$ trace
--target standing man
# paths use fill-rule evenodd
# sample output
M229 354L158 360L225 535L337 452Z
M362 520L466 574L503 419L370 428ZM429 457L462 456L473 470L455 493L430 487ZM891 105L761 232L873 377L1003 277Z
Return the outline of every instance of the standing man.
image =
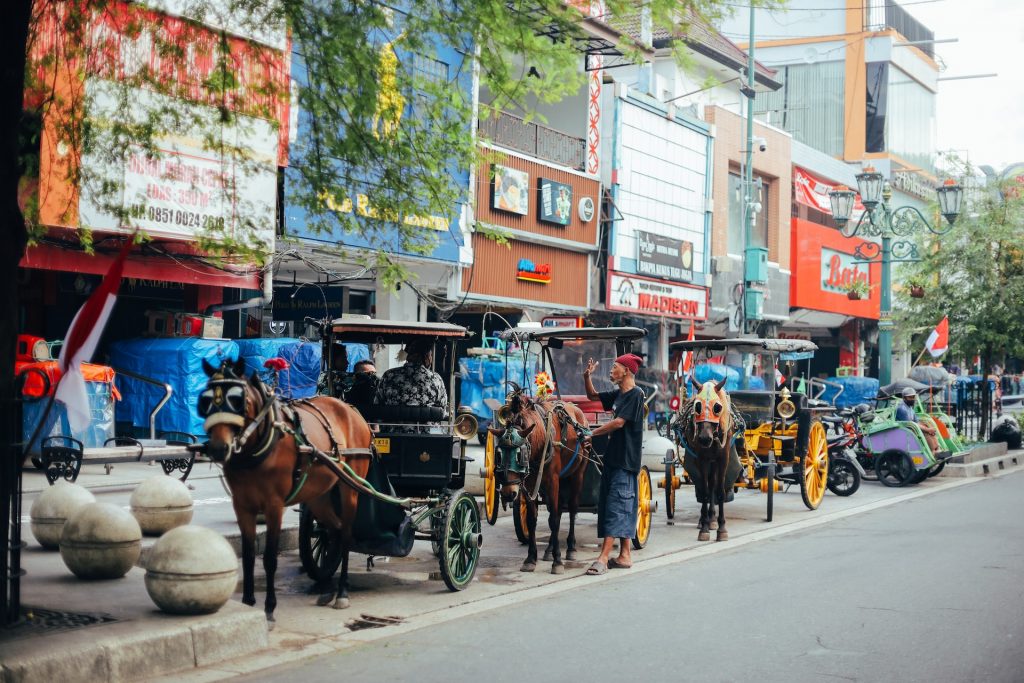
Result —
M598 501L598 536L603 539L600 556L587 570L587 574L594 575L604 574L608 568L631 568L630 542L636 531L638 507L638 474L641 468L642 434L644 423L644 393L635 383L635 376L642 361L638 355L624 353L615 360L610 371L610 380L618 389L606 392L597 392L590 377L599 363L590 358L583 373L588 400L600 400L605 410L613 412L613 419L593 431L592 436L610 434L609 445L603 459L603 468ZM616 538L619 542L619 557L609 558Z

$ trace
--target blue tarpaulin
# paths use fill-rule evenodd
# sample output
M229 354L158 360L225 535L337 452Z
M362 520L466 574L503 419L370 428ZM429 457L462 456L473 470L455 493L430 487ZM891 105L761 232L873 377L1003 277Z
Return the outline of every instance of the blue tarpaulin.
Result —
M251 339L237 340L240 356L244 359L248 371L258 370L264 382L271 382L271 371L265 368L264 364L269 358L280 357L289 362L289 368L279 373L278 384L279 395L285 398L307 398L316 394L321 362L322 351L319 343L290 338L275 338L271 339ZM354 352L350 347L349 351L350 359Z
M741 379L743 375L743 370L734 366L712 363L705 363L696 366L693 373L696 380L702 384L711 381L719 382L725 377L726 381L724 388L727 391L745 390L758 391L765 389L763 378L752 376L746 378L746 386L741 387ZM693 395L695 391L691 383L687 388L688 395Z
M226 359L236 360L239 355L239 347L234 341L196 338L160 338L130 340L114 343L110 349L111 366L125 369L170 385L174 391L169 401L157 415L156 430L184 432L204 438L203 421L196 412L198 396L205 389L208 378L202 368L203 359L218 367ZM134 427L148 429L150 412L164 396L161 388L118 374L116 380L123 397L117 407L117 421L131 422Z
M492 398L503 404L510 387L505 386L506 364L504 358L492 359L477 357L466 357L459 360L461 379L461 391L460 406L468 406L478 418L489 420L493 417L491 409L484 404L484 399ZM519 384L523 383L524 371L524 361L520 358L508 357L508 379ZM526 369L526 383L532 384L536 369L536 359L531 356Z
M65 406L61 402L54 401L47 417L46 424L27 450L34 455L40 453L42 440L50 436L71 436L81 441L84 447L102 447L105 441L115 435L115 407L110 384L105 382L86 381L86 386L90 411L90 425L80 433L71 430ZM39 399L24 401L22 411L23 437L26 441L31 438L46 409L49 397L45 396ZM68 445L61 442L51 442L51 445Z
M870 377L843 376L845 377L829 377L826 381L843 386L841 395L838 388L827 384L825 390L818 399L833 403L838 408L849 408L862 403L872 404L879 391L879 379Z

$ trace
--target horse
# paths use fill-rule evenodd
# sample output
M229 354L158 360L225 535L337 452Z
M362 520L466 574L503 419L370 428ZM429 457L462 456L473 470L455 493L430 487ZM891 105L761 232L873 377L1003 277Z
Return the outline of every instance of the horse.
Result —
M576 555L575 523L589 456L590 442L585 438L589 431L587 419L577 405L551 399L539 401L532 399L517 385L511 382L513 389L507 400L509 417L504 429L490 428L507 465L525 450L528 456L518 459L521 464L529 463L524 477L506 482L501 493L503 500L510 501L517 493L526 500L526 524L528 539L528 555L521 567L522 572L535 572L537 561L536 528L538 513L537 493L541 492L549 510L550 540L544 555L544 561L552 560L551 574L564 574L559 538L562 509L560 493L562 485L568 487L567 506L571 517L566 546L566 560L573 561Z
M263 561L266 577L265 615L272 628L277 600L274 581L284 508L305 502L316 519L338 537L342 550L341 572L335 586L328 582L316 603L321 606L331 604L336 610L348 607L348 558L359 493L350 486L339 486L337 462L344 461L360 477L365 477L370 466L372 436L369 426L356 410L336 399L324 396L284 402L268 389L255 371L246 381L244 360L227 361L217 368L203 360L203 368L209 378L206 389L199 395L199 409L209 439L204 449L208 457L223 468L242 538L243 604L255 606L254 577L257 514L265 514L266 536Z
M718 508L716 541L728 540L724 507L730 482L725 481L734 428L729 396L723 388L725 379L717 383L710 381L702 384L691 376L691 381L698 393L683 406L681 423L682 441L695 457L699 476L705 486L705 494L701 506L698 541L710 541L710 527L716 501Z

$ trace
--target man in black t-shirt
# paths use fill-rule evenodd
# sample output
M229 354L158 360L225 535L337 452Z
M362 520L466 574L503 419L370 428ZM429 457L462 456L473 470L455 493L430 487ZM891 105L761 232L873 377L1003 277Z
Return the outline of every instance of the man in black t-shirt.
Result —
M600 556L587 570L588 575L604 574L609 568L631 568L630 543L636 531L638 507L638 474L641 468L642 434L644 423L644 393L634 382L642 359L634 354L624 354L616 359L610 371L610 381L618 387L615 391L597 392L590 377L599 363L590 358L583 374L588 399L601 401L604 409L613 412L613 419L593 431L592 436L610 435L608 447L603 459L603 467L598 504L598 534L603 540ZM619 540L619 555L615 558L609 558L616 538Z

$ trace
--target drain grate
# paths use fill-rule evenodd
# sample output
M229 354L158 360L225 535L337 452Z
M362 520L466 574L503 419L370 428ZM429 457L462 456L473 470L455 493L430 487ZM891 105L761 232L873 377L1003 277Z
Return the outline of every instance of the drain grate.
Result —
M353 619L346 623L346 627L350 629L350 631L354 631L372 628L381 628L391 625L404 623L405 618L396 616L376 616L363 613L358 619Z
M46 635L51 633L67 631L93 626L113 623L118 620L107 613L76 613L38 608L25 607L21 617L18 621L0 630L0 639L11 640Z

